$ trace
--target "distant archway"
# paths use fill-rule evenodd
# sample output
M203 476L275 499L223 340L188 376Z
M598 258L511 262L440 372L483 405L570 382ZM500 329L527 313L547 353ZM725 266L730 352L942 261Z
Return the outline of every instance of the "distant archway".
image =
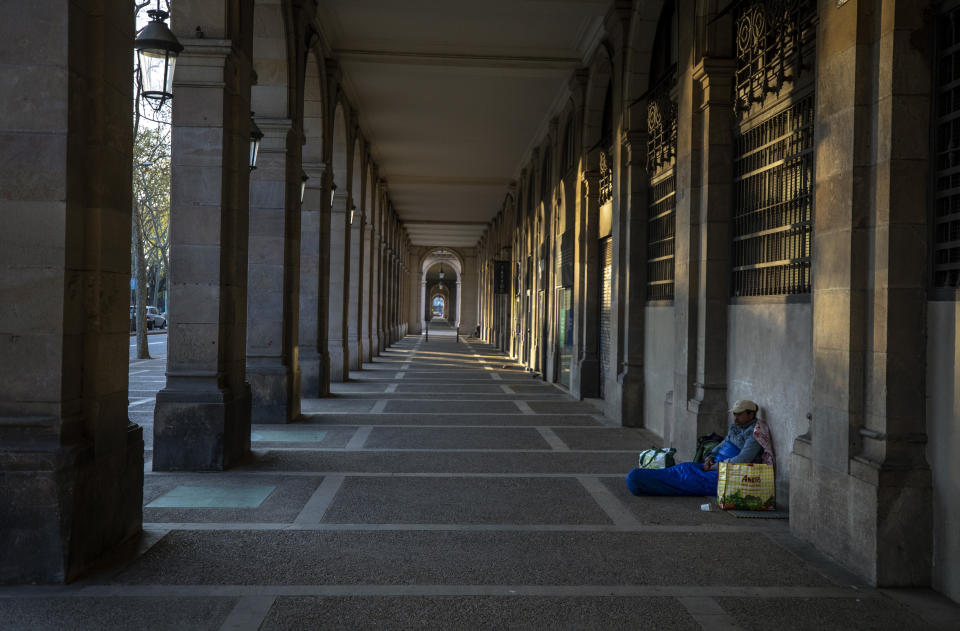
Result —
M449 248L435 248L424 254L420 263L420 323L422 332L427 322L432 318L432 303L434 296L445 292L445 319L455 326L459 326L461 319L461 283L463 272L463 259L461 253Z

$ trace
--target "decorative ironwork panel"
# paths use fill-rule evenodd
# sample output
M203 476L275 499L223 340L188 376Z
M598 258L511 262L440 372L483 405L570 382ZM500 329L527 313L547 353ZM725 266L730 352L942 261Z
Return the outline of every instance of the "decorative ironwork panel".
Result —
M676 181L674 172L671 168L666 174L650 182L648 189L647 266L647 300L671 300L674 296L674 259L675 235Z
M600 153L600 164L599 193L599 198L598 202L600 206L612 200L613 194L613 185L612 150L607 150Z
M600 380L599 389L599 398L605 398L605 384L612 352L612 264L613 242L611 236L600 240L601 269L600 274L599 353Z
M494 260L494 294L509 294L510 290L510 266L511 262L508 260Z
M647 172L654 176L663 168L672 167L677 145L677 135L678 107L671 97L671 93L675 80L675 72L671 72L650 91L648 98L647 113L648 146L647 157Z
M934 287L960 288L960 9L955 9L938 19L937 43L938 47L935 146L934 162L936 171L935 178L934 205L932 221L934 225L932 270Z
M770 93L779 93L787 82L795 82L802 71L810 69L811 65L804 60L804 53L812 55L817 9L815 0L740 0L735 11L735 32L737 51L736 94L734 109L742 117L754 103L762 103Z
M648 103L648 135L647 171L650 177L648 185L647 268L647 300L671 300L674 296L674 257L675 233L676 182L674 169L677 143L677 105L671 99L671 91L676 76L671 71L650 92Z
M738 296L783 295L809 293L811 289L810 262L812 239L812 205L814 100L812 94L739 136L736 142L735 174L735 204L733 217L732 294Z

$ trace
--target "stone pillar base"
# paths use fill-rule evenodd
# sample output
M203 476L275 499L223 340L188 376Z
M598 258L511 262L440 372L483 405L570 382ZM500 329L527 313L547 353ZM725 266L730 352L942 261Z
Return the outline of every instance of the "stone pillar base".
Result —
M620 391L620 407L619 414L622 426L631 427L641 427L645 426L644 413L644 383L643 368L639 366L625 366L624 371L618 377L618 384Z
M250 452L250 392L248 387L236 395L226 388L195 390L172 390L168 388L158 393L155 406L153 471L211 471L228 469Z
M810 442L803 437L796 439L791 457L789 505L791 532L807 540L875 587L921 587L930 585L931 566L932 498L930 469L907 468L886 470L859 457L850 460L849 475L818 464L812 458Z
M294 377L289 367L278 364L258 365L248 363L246 377L251 389L251 423L268 424L283 424L293 422L299 415L299 402L293 393L300 388L294 388Z
M348 368L346 364L348 353L342 342L331 342L328 349L329 363L329 383L344 382L348 377Z
M320 353L313 347L308 347L300 346L298 350L298 360L300 373L301 389L301 395L305 398L318 398L322 396L320 384L322 372L321 361L322 361Z
M349 369L352 371L362 369L361 360L363 353L363 348L360 339L351 339L349 342L349 351L348 355L349 359Z
M373 333L370 339L370 343L371 357L380 355L381 350L380 341L380 337L378 333Z
M598 359L594 358L585 358L577 362L577 374L571 378L571 391L574 396L578 398L594 398L599 396L599 371L600 365Z
M98 450L95 454L92 444L59 446L59 420L38 423L31 418L20 439L5 436L0 446L0 539L0 584L62 583L75 579L104 552L141 532L142 520L144 443L141 426L129 424L126 431L126 442L113 452Z

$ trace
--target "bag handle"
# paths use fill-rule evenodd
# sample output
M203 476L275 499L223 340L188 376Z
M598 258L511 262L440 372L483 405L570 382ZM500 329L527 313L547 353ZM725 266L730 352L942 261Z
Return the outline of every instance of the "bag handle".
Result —
M639 468L644 468L655 460L659 452L660 451L656 448L652 446L649 450L644 450L644 455L640 459Z

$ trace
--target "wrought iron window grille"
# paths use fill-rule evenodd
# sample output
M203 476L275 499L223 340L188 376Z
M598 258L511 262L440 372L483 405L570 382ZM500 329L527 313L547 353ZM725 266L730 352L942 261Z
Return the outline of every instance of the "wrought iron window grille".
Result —
M935 288L960 288L960 7L956 7L939 17L937 24L937 55L935 107L934 150L933 162L935 166L932 221L933 225L932 246L932 283Z
M665 76L648 92L647 117L648 142L646 171L653 176L663 165L671 165L676 153L678 125L678 106L672 99L671 93L675 83L675 72L671 71Z
M731 292L733 296L758 296L803 294L811 292L810 264L811 260L813 197L813 143L814 99L811 93L737 137L735 149L735 166Z
M612 149L601 151L599 162L600 175L598 185L598 190L599 198L598 202L600 206L612 200L613 196L613 180L612 157Z
M734 16L737 53L736 88L734 112L741 119L755 103L763 103L770 93L780 93L786 83L795 82L802 72L810 69L804 58L807 48L814 42L817 11L815 0L741 0L736 3Z

